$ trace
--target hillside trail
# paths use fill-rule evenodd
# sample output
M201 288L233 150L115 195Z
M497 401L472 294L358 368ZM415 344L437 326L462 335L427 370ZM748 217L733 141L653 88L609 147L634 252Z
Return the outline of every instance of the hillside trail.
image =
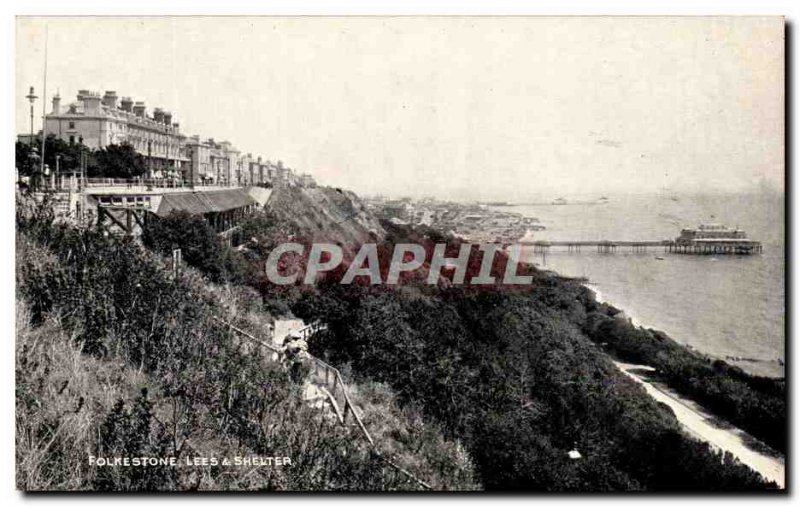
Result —
M671 408L682 427L690 436L708 443L716 449L731 453L742 463L759 473L767 479L776 482L780 488L785 488L785 460L757 450L750 442L756 440L744 431L722 421L696 403L684 397L662 384L648 381L636 372L639 371L654 371L653 367L614 361L615 365L627 376L644 387L647 393L657 401L667 405Z
M310 379L306 379L303 385L302 394L303 402L310 408L321 411L324 418L333 423L339 423L339 418L331 403L331 398L325 389L313 383Z

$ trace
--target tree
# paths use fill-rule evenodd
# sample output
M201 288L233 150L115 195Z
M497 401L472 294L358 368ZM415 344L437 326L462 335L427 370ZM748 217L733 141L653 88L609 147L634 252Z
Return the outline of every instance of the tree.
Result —
M32 164L31 155L32 151L31 146L27 143L17 141L15 144L15 166L19 172L20 175L30 175L32 170Z
M133 146L127 143L120 144L111 144L95 152L94 155L97 161L97 166L88 172L89 176L117 178L130 178L140 176L144 174L146 170L146 162L145 157L138 153Z
M49 134L45 141L44 164L48 166L51 171L71 172L80 170L81 151L87 159L87 167L94 167L93 151L80 144L70 144L58 138L53 134ZM17 142L15 148L15 164L21 175L29 176L39 174L41 159L37 157L35 161L30 157L34 147L38 156L41 156L41 135L38 135L32 144Z
M60 173L69 172L78 172L81 168L81 158L85 160L87 177L131 178L143 175L146 171L146 158L137 152L133 146L127 143L109 145L99 150L94 150L80 143L71 144L57 137L53 134L49 134L45 141L45 158L44 162L53 172L58 168ZM37 153L41 156L41 134L34 141L32 145L17 141L15 148L15 164L19 171L20 175L26 176L37 175L40 171L40 159L34 164L30 155L34 146Z
M182 257L190 265L198 269L215 281L220 281L241 275L230 250L226 247L213 229L202 216L194 215L184 211L174 211L166 217L150 220L142 237L144 244L154 251L168 256L174 248L182 249Z

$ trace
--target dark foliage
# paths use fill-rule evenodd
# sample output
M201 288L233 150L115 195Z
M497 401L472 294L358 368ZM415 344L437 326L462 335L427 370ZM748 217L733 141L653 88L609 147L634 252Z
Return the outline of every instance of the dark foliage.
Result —
M315 336L310 350L340 364L349 364L356 373L391 384L405 404L420 405L426 415L440 424L451 437L461 437L476 463L486 489L564 490L581 491L646 490L752 490L774 487L727 454L722 456L684 434L670 410L660 406L614 367L603 352L583 334L588 315L598 307L581 285L521 266L534 276L534 286L509 290L501 286L481 287L457 286L435 290L414 282L399 287L344 285L323 281L316 291L305 291L293 304L293 311L304 318L325 320L329 329ZM411 241L428 245L435 238L435 231L387 225L389 243ZM583 458L571 461L566 453L575 447Z
M126 410L124 400L118 400L100 428L98 456L134 456L138 457L173 456L170 439L161 426L153 421L153 404L148 398L148 391L143 389L131 408ZM115 466L100 466L93 480L94 489L100 491L119 491L170 490L176 488L177 476L176 467L158 465L135 466L125 469Z
M609 306L600 306L589 314L583 329L589 337L626 361L649 365L657 369L657 375L673 388L695 400L713 412L778 450L785 453L787 444L785 379L752 376L720 360L712 360L673 341L664 334L654 330L634 327L629 321L609 316L617 311Z
M724 465L708 446L685 437L671 413L664 411L638 387L625 378L558 308L544 287L540 293L472 292L456 287L436 296L424 295L408 289L390 291L354 286L324 285L318 294L308 294L293 306L297 315L325 320L330 328L313 340L312 351L339 363L351 363L354 371L392 385L404 403L421 404L426 414L441 424L449 435L462 438L472 454L487 489L565 490L580 491L645 490L753 490L767 487L757 474L727 457ZM569 460L566 453L575 446L584 456L578 461Z
M138 177L144 175L147 169L147 161L146 157L138 153L133 146L127 143L121 144L112 144L105 147L94 152L93 155L97 163L88 170L89 177L129 178Z
M45 139L45 153L44 162L54 174L57 168L61 173L76 172L80 170L81 156L86 157L88 170L95 170L96 163L91 150L80 144L70 144L51 134ZM21 175L29 176L41 174L41 136L38 136L32 145L18 141L15 146L15 164ZM31 158L31 153L35 151L37 158ZM58 164L56 160L58 156Z
M45 153L44 162L54 174L58 167L59 173L73 173L81 171L81 160L84 160L87 177L130 178L141 176L145 174L147 167L147 161L146 157L138 153L133 146L127 143L109 145L100 149L92 149L78 142L71 144L51 134L45 139ZM15 165L22 176L34 176L40 174L41 168L41 159L30 157L34 147L37 156L41 156L41 136L38 136L32 145L18 141L15 146Z
M181 249L183 259L189 264L207 275L215 282L226 280L240 280L244 277L245 264L237 258L236 253L226 246L204 217L184 211L174 211L168 216L149 220L142 237L144 244L152 250L160 254L169 256L175 248Z

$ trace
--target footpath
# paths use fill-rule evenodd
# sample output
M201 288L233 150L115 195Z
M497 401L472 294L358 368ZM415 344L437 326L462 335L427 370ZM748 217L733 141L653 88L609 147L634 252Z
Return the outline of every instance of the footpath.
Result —
M659 402L666 404L672 409L685 431L695 438L706 442L716 449L729 452L745 464L769 480L775 481L781 488L785 488L785 463L783 458L777 458L754 448L748 441L754 441L754 438L742 430L722 422L716 417L694 402L682 396L665 385L648 381L637 373L637 371L655 371L652 367L614 361L615 365L627 376L643 386L649 395Z

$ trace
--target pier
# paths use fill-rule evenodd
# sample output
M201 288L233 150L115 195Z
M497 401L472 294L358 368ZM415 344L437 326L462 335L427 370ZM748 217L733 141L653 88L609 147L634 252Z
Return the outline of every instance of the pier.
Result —
M720 254L739 255L749 255L763 252L761 242L745 239L697 239L689 242L684 242L673 240L647 241L615 241L609 240L587 241L520 241L519 244L533 247L533 252L547 253L553 248L564 248L569 252L581 252L583 248L595 248L598 253L609 254L624 250L636 253L646 253L651 249L662 249L666 253L704 255Z

